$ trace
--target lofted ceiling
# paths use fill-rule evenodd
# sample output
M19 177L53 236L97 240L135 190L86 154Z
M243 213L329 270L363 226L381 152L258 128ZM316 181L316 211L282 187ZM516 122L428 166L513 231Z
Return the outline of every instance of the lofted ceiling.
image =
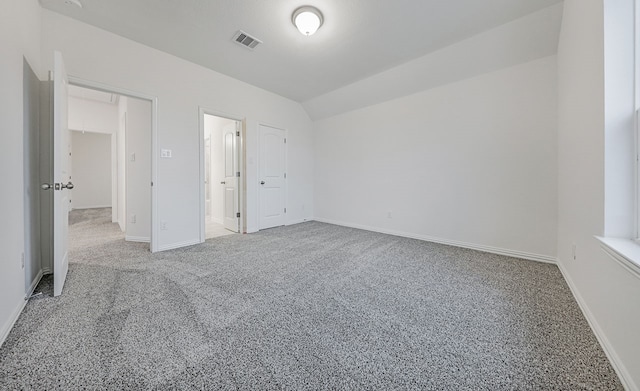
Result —
M82 9L64 0L39 0L43 7L184 59L299 102L304 102L390 69L505 23L558 3L563 0L282 0L81 0ZM290 21L293 11L301 5L315 5L324 14L324 24L315 35L308 37L301 35ZM236 45L231 39L240 29L264 42L253 50Z

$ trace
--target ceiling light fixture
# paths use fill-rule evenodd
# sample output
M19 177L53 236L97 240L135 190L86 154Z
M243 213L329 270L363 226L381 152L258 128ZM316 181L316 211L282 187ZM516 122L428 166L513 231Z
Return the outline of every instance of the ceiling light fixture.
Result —
M323 23L323 16L321 12L316 8L312 6L302 6L295 10L292 16L292 22L303 35L309 36L314 34L319 28Z

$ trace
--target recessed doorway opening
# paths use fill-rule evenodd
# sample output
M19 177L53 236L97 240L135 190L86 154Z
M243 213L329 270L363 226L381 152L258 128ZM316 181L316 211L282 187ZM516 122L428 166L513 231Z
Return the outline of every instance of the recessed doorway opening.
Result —
M242 141L243 125L242 120L218 115L212 112L200 109L201 155L201 241L217 237L243 232L244 226L241 216L243 178L241 165Z

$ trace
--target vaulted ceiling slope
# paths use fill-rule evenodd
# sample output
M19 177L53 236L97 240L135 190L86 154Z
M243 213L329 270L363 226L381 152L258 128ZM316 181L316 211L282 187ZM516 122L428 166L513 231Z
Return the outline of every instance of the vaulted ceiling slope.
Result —
M556 54L562 18L563 4L558 4L546 8L448 46L411 61L311 99L301 103L312 120L318 120L408 95L508 67Z
M39 0L43 7L187 60L299 102L306 102L364 79L419 58L460 41L558 3L563 0L350 0L179 0L81 0L82 9L64 0ZM301 35L291 23L291 14L301 5L313 5L321 9L325 23L315 35L308 37ZM231 42L237 30L242 30L264 41L256 49L250 50ZM536 46L535 37L526 37L525 46Z

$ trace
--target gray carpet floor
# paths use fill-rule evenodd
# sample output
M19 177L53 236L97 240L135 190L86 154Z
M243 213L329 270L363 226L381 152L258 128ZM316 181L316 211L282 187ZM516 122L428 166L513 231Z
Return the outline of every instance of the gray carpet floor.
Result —
M72 213L71 220L71 263L63 295L55 299L47 295L30 301L0 351L0 389L41 390L154 390L275 389L298 390L336 389L511 390L618 390L623 389L556 266L315 222L266 230L255 234L220 237L192 247L152 254L145 244L125 242L106 209ZM50 290L46 278L39 289Z

